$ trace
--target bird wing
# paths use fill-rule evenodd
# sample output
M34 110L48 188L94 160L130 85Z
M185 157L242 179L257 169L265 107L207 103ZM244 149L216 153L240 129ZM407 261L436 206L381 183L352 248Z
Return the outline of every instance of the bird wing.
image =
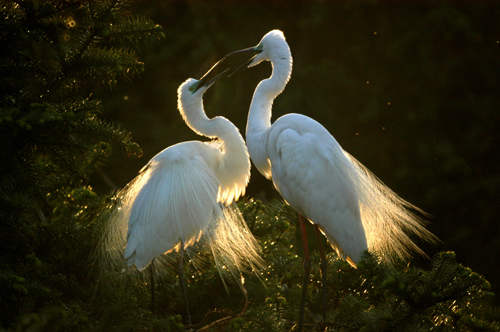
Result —
M365 233L361 222L359 204L356 192L348 174L351 170L345 168L339 159L346 158L337 142L319 123L307 117L296 114L290 114L277 120L273 126L269 137L268 151L272 166L272 176L275 186L283 197L295 210L320 227L328 239L333 248L342 256L349 256L353 261L357 261L362 252L367 248Z
M178 244L182 240L186 248L197 241L218 212L217 196L219 188L219 182L204 158L197 153L193 153L193 145L178 144L163 151L152 159L145 170L125 189L122 202L122 218L128 221L127 244L124 255L130 265L135 264L139 270L144 269L155 256L177 249Z

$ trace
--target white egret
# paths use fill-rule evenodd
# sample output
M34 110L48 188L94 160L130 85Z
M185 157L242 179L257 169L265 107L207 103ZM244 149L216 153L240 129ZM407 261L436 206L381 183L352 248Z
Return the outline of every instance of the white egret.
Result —
M214 77L216 65L199 80L190 78L178 87L178 108L186 124L196 133L214 139L206 142L196 141L182 142L166 148L151 159L136 178L129 183L119 194L119 203L112 216L104 240L103 249L108 251L108 259L119 259L116 253L121 253L129 265L135 265L139 271L145 269L155 257L177 251L183 251L202 239L209 245L221 275L229 271L239 283L241 271L257 269L260 265L259 248L257 242L247 227L239 211L234 202L243 195L249 181L251 164L244 140L238 129L226 118L218 116L211 119L206 116L203 106L202 96L221 74ZM189 308L187 304L187 298L183 288L189 319ZM180 275L181 288L184 282ZM182 274L182 265L178 272Z
M287 203L299 213L303 241L307 241L305 230L305 218L314 224L317 236L322 232L327 238L329 243L340 257L346 258L354 267L366 249L377 254L382 261L391 262L397 258L407 258L412 251L423 253L410 239L409 234L414 234L425 240L434 241L436 237L424 227L422 220L409 210L417 208L401 198L381 182L366 168L343 149L335 139L321 124L306 116L292 113L282 116L271 125L272 105L274 100L284 89L290 78L292 70L292 58L290 49L281 30L273 30L266 34L257 46L230 53L229 55L250 52L257 54L244 65L251 67L265 61L271 61L272 73L269 78L261 81L256 87L250 107L246 131L246 140L251 159L259 171L267 178L272 180L275 187ZM305 271L301 310L299 320L299 330L302 330L306 290L310 267L308 247L304 242L304 261ZM323 285L325 281L326 259L322 252L322 265ZM325 293L322 304L326 304Z

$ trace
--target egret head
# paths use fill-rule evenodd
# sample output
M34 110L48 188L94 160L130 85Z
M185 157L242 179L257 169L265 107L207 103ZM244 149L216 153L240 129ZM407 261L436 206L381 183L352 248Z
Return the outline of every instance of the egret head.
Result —
M189 100L196 100L201 99L206 90L212 86L215 82L217 80L225 74L229 69L228 68L219 74L216 75L216 68L223 62L225 58L223 58L216 63L213 67L198 80L193 78L190 78L180 85L178 89L178 98L179 108L182 104L186 105Z
M245 63L233 73L231 75L239 71L246 66L251 67L256 65L263 61L271 61L273 62L278 59L282 59L287 60L291 59L290 50L283 33L281 30L272 30L263 37L257 46L252 47L229 53L226 57L236 54L245 53L257 53L252 58Z
M179 88L179 92L183 91L187 89L186 94L198 94L203 95L204 92L214 84L216 80L217 80L230 69L228 68L216 76L215 69L226 59L224 58L219 60L215 65L198 80L190 78L183 83Z

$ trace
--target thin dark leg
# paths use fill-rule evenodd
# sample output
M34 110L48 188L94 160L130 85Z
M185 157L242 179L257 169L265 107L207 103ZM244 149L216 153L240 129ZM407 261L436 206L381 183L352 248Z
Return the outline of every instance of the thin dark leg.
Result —
M155 259L153 258L149 267L150 278L151 290L151 300L152 312L155 317L156 315L156 309L155 290Z
M323 314L323 319L326 319L327 297L326 290L326 279L327 261L325 253L321 242L322 238L322 235L319 229L318 225L315 224L314 227L319 247L321 260L320 267L322 278L322 295L323 309L322 316Z
M298 328L297 332L303 332L304 319L305 305L307 292L307 288L309 281L310 272L311 266L308 244L306 226L306 220L303 216L299 214L299 219L302 238L303 245L304 249L304 278L303 283L301 304L299 316Z
M184 244L182 240L180 246L181 244L179 259L179 276L180 284L184 299L186 307L186 311L188 323L190 325L192 325L191 317L189 307L187 293L185 283L185 277L183 269L184 257Z

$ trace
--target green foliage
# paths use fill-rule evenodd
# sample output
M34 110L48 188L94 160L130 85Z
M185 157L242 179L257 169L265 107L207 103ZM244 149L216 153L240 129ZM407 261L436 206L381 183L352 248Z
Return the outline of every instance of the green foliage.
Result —
M281 201L244 200L238 203L247 223L260 242L266 266L258 275L244 275L246 295L234 284L223 285L209 252L200 252L201 258L185 257L186 282L194 326L186 326L186 311L176 271L178 256L166 257L172 268L156 273L156 313L152 308L150 271L110 273L98 271L92 256L105 207L112 203L105 190L97 191L92 179L117 145L128 155L141 155L141 149L128 132L106 120L106 116L125 122L151 156L167 145L192 137L175 109L176 87L189 76L196 77L229 51L254 45L263 34L273 28L283 28L294 53L295 67L290 85L274 104L276 117L295 108L325 124L347 149L384 179L403 181L403 196L436 216L434 230L449 247L468 244L457 256L459 261L466 257L483 269L497 266L480 259L496 260L498 234L488 230L488 237L466 238L471 222L478 230L497 224L495 199L499 186L493 148L497 145L498 67L495 29L498 6L481 4L471 9L451 6L387 6L378 2L330 4L316 0L292 5L279 0L260 7L244 2L214 6L211 1L139 1L136 7L126 1L114 0L0 1L0 173L0 329L8 331L146 331L293 331L296 327L302 290L302 251L296 213ZM438 253L424 268L412 265L384 266L367 254L356 270L330 253L327 278L327 318L322 318L321 278L314 234L309 230L313 261L306 306L306 330L317 331L499 331L500 315L487 279L458 263L453 252ZM258 68L230 82L221 81L207 97L207 112L227 115L242 129L254 85L269 72ZM121 185L129 181L145 161L126 163L117 158L111 164ZM272 196L271 185L254 172L248 192L253 196ZM150 19L134 14L138 7L169 28L164 31ZM140 53L148 46L155 47L150 54ZM160 37L169 41L163 45L154 44ZM145 80L131 86L141 74ZM246 29L233 29L243 23Z
M493 305L494 295L490 289L490 285L483 277L457 262L454 253L444 252L437 254L430 262L430 266L426 269L408 265L388 266L378 262L374 256L367 254L355 269L332 253L328 256L327 287L327 319L322 318L322 291L318 252L314 250L312 256L312 271L307 294L305 327L307 331L483 331L497 331L500 326L500 311ZM194 267L187 257L185 263L188 295L194 326L185 326L203 331L294 331L297 323L303 283L302 251L296 213L282 201L274 200L266 204L256 200L243 200L238 204L251 229L261 244L266 265L259 274L244 275L247 300L237 286L230 284L228 293L219 277L210 253L202 253L207 263ZM101 281L93 302L106 308L95 326L97 330L129 330L131 326L154 330L182 330L186 318L185 307L174 267L172 273L159 275L156 292L158 309L156 315L151 315L150 292L147 272L142 282L112 276L109 280ZM308 226L311 246L315 247L313 227ZM177 261L178 256L172 255L173 262Z
M119 80L129 81L143 72L145 66L138 59L136 50L163 37L161 28L145 17L132 15L127 1L84 1L80 0L48 1L0 1L0 40L2 47L0 54L0 159L0 215L2 228L0 234L0 275L1 281L0 322L7 327L19 319L18 314L41 310L39 314L23 320L27 325L49 326L53 320L61 320L59 305L68 298L80 298L89 290L84 287L89 262L88 258L93 242L91 225L108 198L96 194L89 184L90 177L110 156L113 144L118 144L128 155L141 155L141 150L137 143L133 142L129 133L104 119L102 102L92 96L102 87L114 88ZM71 326L83 324L77 316L87 317L79 303L68 307L68 312L73 312ZM46 309L49 304L57 309Z
M100 164L109 156L112 142L119 143L128 154L140 154L140 148L131 139L130 134L102 119L102 103L91 96L96 87L103 86L115 87L118 79L129 80L143 72L143 64L138 59L132 47L161 37L161 28L154 26L150 20L142 17L132 17L124 1L104 1L88 4L83 1L59 1L54 3L43 1L15 1L2 4L2 27L0 39L4 45L1 55L2 94L0 98L0 123L2 135L2 180L0 187L5 203L17 207L28 206L45 214L46 195L66 186L74 187L85 183L94 166Z
M453 252L441 252L434 257L428 270L411 266L387 266L377 262L375 258L367 253L356 269L333 254L329 257L327 276L327 320L322 320L321 279L319 268L319 256L316 252L312 256L313 272L311 276L306 307L306 329L313 331L445 331L453 330L464 331L496 331L500 328L499 311L492 305L494 297L489 284L484 278L458 263ZM297 256L301 250L295 249L299 239L296 228L297 220L296 214L287 206L275 201L267 206L257 201L249 201L240 204L248 220L255 220L253 231L260 239L268 266L262 271L266 287L254 282L249 287L250 301L255 304L228 326L229 332L238 328L242 331L288 331L293 329L297 321L302 281L302 260ZM314 234L310 226L309 234Z

